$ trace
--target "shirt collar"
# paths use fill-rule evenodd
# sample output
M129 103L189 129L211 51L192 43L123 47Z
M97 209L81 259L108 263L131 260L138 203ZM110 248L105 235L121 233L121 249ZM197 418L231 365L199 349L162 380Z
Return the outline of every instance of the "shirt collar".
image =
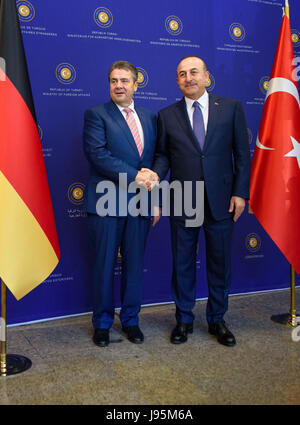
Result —
M132 101L132 102L129 106L123 107L125 106L121 106L117 104L116 105L122 113L124 109L125 108L129 108L134 112L135 112L134 105L134 101Z
M208 107L208 92L205 90L204 94L198 99L196 99L200 105L202 109L206 109L204 108ZM185 101L188 109L190 109L193 107L193 103L196 101L193 99L192 99L185 97Z

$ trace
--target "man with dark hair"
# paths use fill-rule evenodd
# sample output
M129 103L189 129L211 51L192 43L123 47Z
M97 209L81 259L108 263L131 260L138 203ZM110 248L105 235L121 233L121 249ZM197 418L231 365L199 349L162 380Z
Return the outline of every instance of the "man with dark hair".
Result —
M204 181L204 221L203 226L206 244L206 268L209 293L206 312L209 332L217 337L219 343L229 346L236 345L235 337L226 326L223 317L227 310L231 276L231 244L233 225L242 213L249 195L250 159L247 127L240 102L230 99L208 94L205 88L209 79L209 74L203 59L193 56L182 58L177 68L177 83L184 96L182 100L160 111L158 117L158 140L153 169L162 181L170 168L170 181L180 181L182 185L186 181L192 182L192 198L196 197L197 181ZM170 216L173 261L172 290L176 305L176 326L171 333L171 343L178 344L186 342L189 333L193 332L194 315L192 311L195 303L196 291L196 254L200 227L186 227L185 222L186 216Z
M150 215L130 215L129 202L133 197L133 193L128 194L128 186L134 182L145 185L146 179L156 179L156 175L149 170L152 165L156 140L156 118L155 114L143 108L134 106L133 96L138 87L137 79L138 73L135 66L125 61L117 61L110 67L109 80L111 101L94 107L85 112L84 127L84 151L89 163L90 174L86 190L86 204L88 215L88 223L95 247L96 257L93 279L93 314L92 321L94 329L93 342L99 346L107 346L109 342L109 331L114 321L114 272L119 249L122 257L121 304L120 318L123 330L132 343L143 343L144 337L139 327L138 316L141 306L144 252L150 224ZM108 199L108 203L116 203L109 213L98 208L106 195L100 188L104 184L108 188L113 186L114 199ZM126 199L125 210L121 202Z

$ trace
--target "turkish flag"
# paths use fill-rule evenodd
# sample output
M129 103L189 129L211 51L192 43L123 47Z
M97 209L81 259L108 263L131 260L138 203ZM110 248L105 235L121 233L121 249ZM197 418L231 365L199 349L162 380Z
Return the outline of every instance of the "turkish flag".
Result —
M297 79L291 35L290 22L289 17L284 14L271 74L251 167L250 194L250 207L260 223L298 274L300 272L300 106Z

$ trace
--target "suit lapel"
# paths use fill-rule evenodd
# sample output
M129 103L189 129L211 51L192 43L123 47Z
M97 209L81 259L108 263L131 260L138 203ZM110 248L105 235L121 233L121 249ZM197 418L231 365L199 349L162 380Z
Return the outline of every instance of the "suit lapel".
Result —
M211 94L209 94L209 112L207 129L206 136L206 142L204 148L204 150L209 143L212 136L214 132L215 125L217 124L219 111L220 111L221 105L218 97Z
M135 107L136 113L137 113L141 123L143 131L144 139L144 146L142 154L141 158L142 157L143 157L145 150L148 147L147 142L149 140L148 137L148 128L145 117L142 111L139 107Z
M135 141L133 137L130 129L127 123L119 109L115 104L115 103L111 101L107 104L108 106L108 111L114 120L116 124L118 124L121 129L123 134L124 134L127 141L136 154L139 155Z

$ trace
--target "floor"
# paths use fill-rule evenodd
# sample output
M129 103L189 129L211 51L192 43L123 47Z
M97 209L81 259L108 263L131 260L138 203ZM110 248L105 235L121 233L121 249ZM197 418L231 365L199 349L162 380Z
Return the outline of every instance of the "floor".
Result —
M234 347L221 346L212 335L208 334L205 319L205 301L198 301L194 311L196 316L193 333L185 344L175 346L169 342L169 335L174 325L174 304L142 308L140 316L140 324L146 339L142 345L131 344L123 335L117 314L111 333L111 344L103 349L92 343L91 315L86 315L34 324L7 328L7 353L27 356L32 362L31 368L22 373L0 378L0 405L7 405L294 405L300 405L300 342L292 339L293 328L274 322L270 316L290 312L290 290L235 296L230 297L226 322L235 335L238 344ZM296 288L296 306L300 306L300 288ZM293 339L300 339L300 331Z

